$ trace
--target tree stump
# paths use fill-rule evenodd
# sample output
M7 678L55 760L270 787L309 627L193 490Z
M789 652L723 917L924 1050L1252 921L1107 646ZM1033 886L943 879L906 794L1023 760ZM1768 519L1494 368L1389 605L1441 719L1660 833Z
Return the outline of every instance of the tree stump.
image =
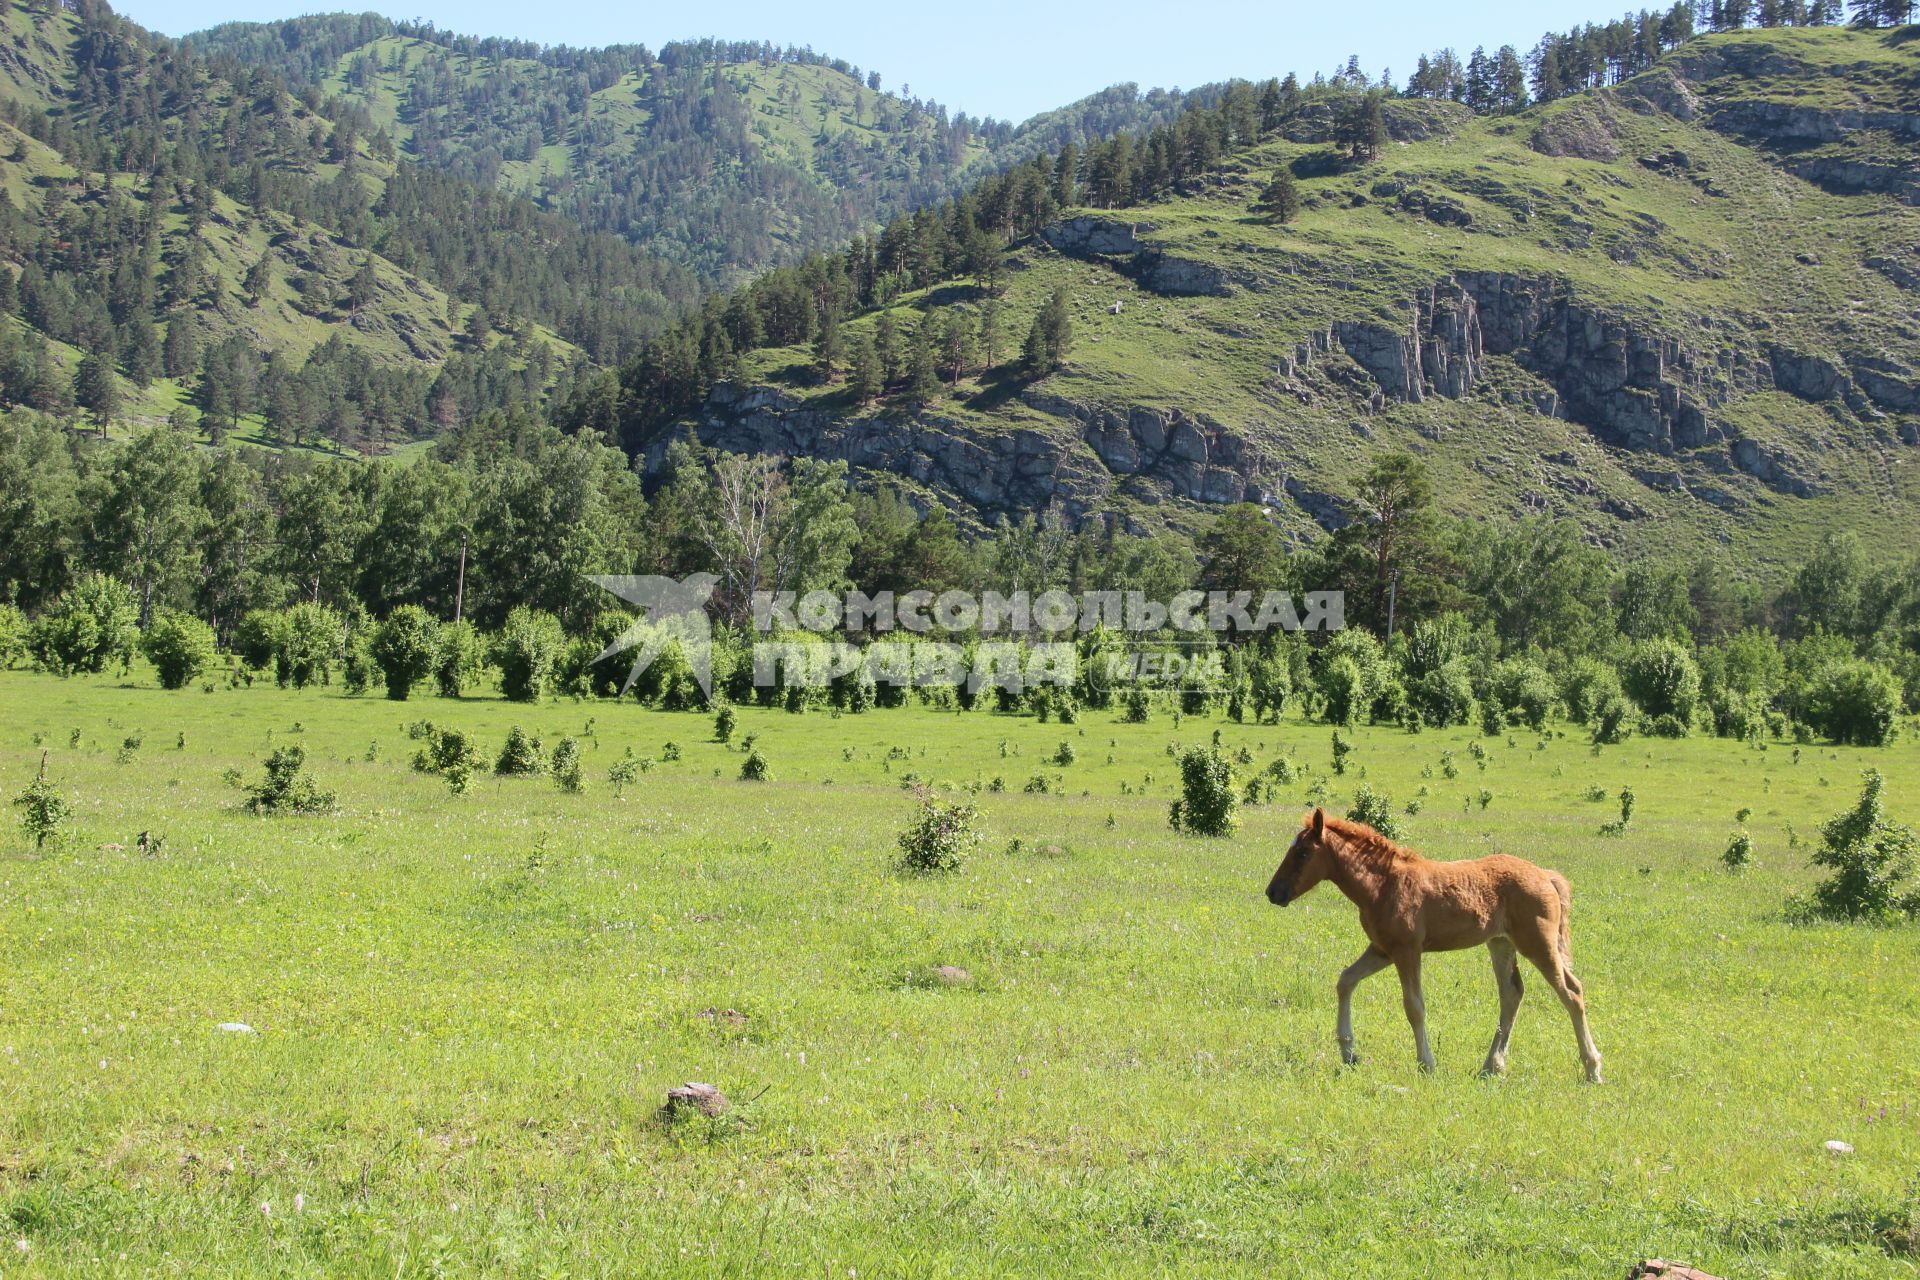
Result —
M666 1118L673 1119L696 1110L703 1115L713 1117L723 1114L729 1106L727 1097L715 1085L699 1082L690 1082L668 1090L662 1112Z

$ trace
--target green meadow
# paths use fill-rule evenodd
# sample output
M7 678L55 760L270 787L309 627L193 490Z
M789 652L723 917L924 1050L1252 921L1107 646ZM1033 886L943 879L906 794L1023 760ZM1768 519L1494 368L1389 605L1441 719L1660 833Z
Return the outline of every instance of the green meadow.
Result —
M1920 1266L1920 932L1785 922L1822 822L1855 803L1863 768L1880 768L1894 817L1920 821L1920 749L1911 730L1886 750L1634 739L1596 754L1577 725L1509 737L1361 726L1344 777L1331 774L1330 729L1291 715L1277 726L1084 710L1076 725L922 707L845 716L740 708L733 744L715 742L713 717L611 702L359 697L256 685L168 693L140 665L123 677L0 673L0 788L11 798L46 764L74 811L62 839L36 853L8 810L0 855L0 1275L945 1275L1614 1276L1640 1257L1682 1258L1729 1278L1912 1276ZM1484 952L1429 957L1425 988L1439 1071L1419 1074L1391 974L1361 986L1355 1012L1363 1064L1342 1070L1333 1036L1335 975L1364 947L1351 907L1329 886L1280 911L1262 891L1313 795L1343 813L1363 783L1391 797L1415 846L1440 859L1505 850L1562 870L1574 884L1573 946L1609 1083L1584 1086L1565 1014L1531 979L1505 1079L1476 1077L1498 1010ZM1307 771L1220 841L1170 831L1176 748L1217 733L1247 778L1284 753ZM409 765L418 719L470 732L490 759L511 728L582 741L589 787L570 795L545 778L477 777L465 795ZM975 794L984 840L957 874L917 877L896 867L916 783ZM291 743L338 807L318 817L252 817L238 788ZM712 1081L733 1100L719 1119L662 1120L666 1088ZM606 774L628 751L655 763L617 793ZM748 733L773 770L765 783L739 778ZM1757 863L1734 874L1719 856L1744 828ZM1638 801L1624 836L1602 836L1628 786Z

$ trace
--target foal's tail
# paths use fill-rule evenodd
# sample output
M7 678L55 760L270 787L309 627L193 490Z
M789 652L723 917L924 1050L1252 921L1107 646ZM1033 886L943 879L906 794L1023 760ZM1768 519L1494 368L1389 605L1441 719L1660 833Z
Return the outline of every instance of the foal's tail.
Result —
M1570 942L1571 887L1569 881L1558 872L1548 871L1548 878L1559 900L1559 914L1556 947L1561 970L1566 985L1576 995L1582 994L1582 986L1572 972Z

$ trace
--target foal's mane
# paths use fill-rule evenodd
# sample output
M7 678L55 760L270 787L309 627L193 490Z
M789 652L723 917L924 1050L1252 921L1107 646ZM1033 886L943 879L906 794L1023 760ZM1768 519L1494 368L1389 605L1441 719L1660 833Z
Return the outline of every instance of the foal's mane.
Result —
M1328 813L1325 818L1325 829L1338 837L1342 847L1361 860L1376 864L1390 864L1401 861L1419 860L1421 856L1414 851L1396 843L1364 824L1336 817Z

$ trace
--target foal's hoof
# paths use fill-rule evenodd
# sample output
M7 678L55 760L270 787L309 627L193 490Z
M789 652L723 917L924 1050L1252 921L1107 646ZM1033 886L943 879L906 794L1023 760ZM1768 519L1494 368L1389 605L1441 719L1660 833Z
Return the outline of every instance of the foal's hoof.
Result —
M1480 1069L1479 1076L1484 1079L1492 1079L1504 1077L1507 1073L1507 1065L1503 1062L1496 1063L1488 1062Z

